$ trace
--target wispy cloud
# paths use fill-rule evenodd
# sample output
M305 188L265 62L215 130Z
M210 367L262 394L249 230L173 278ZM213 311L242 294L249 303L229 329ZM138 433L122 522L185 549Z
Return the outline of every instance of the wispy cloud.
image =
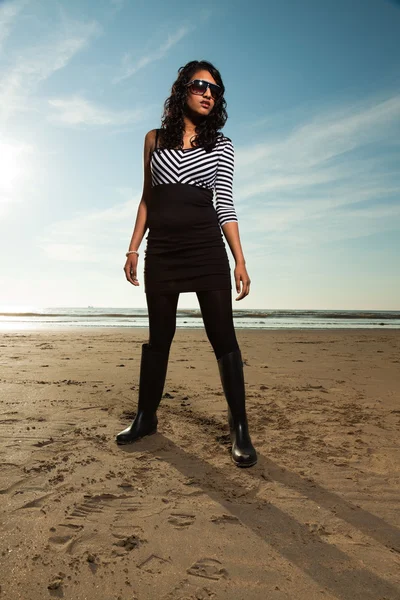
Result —
M119 111L106 108L92 102L78 95L67 98L54 98L49 100L49 105L53 108L54 112L47 117L49 121L69 126L78 126L82 125L93 126L107 126L132 124L139 122L146 116L146 109L124 110Z
M273 233L286 231L288 240L292 235L297 239L301 226L303 239L307 242L306 231L313 231L312 240L337 239L364 235L375 227L393 227L390 218L398 219L399 205L393 202L393 198L400 193L400 177L391 165L390 156L394 159L398 151L396 129L400 122L400 94L384 98L371 99L363 104L333 108L329 111L324 111L299 124L292 130L275 138L236 149L235 196L243 226L257 232ZM368 215L372 214L370 205L375 203L373 214L377 220L381 214L382 222L367 222ZM362 211L362 204L369 207Z
M31 145L21 141L6 139L3 137L0 141L0 216L3 216L9 210L9 206L14 203L22 200L22 195L21 190L26 182L33 174L33 168L31 161L34 154L34 149Z
M12 26L16 18L22 9L26 4L28 0L15 0L13 1L0 2L0 53L2 50L2 48L12 29Z
M262 165L264 160L268 160L268 168L296 170L321 166L329 160L366 145L374 141L385 139L388 135L394 138L393 125L399 122L400 116L400 94L385 99L377 100L371 99L368 104L358 104L352 107L339 107L316 115L307 122L300 124L286 135L279 134L279 138L253 145L252 150L256 152L255 156L249 155L247 148L242 148L238 155L242 166L253 166L257 171ZM248 175L253 177L253 171Z
M187 25L182 26L174 33L169 34L165 42L161 44L157 50L139 58L139 59L135 61L130 53L125 54L122 61L122 65L120 74L113 78L112 83L118 83L129 78L143 68L151 63L161 59L167 54L170 49L174 47L177 43L191 32L194 28L193 26Z
M71 218L53 223L44 234L37 238L37 244L46 254L51 259L69 262L81 262L96 263L106 267L121 263L121 251L126 245L132 229L140 199L138 196L133 197L131 191L123 188L116 191L122 197L122 201L107 209L77 214Z
M65 20L62 32L58 31L52 35L44 42L31 47L26 47L23 52L19 52L12 66L5 70L0 80L0 95L2 99L0 107L0 124L5 122L17 111L30 109L27 100L41 82L47 79L58 70L63 69L76 54L86 47L92 38L100 33L101 29L97 22L93 21L88 23Z

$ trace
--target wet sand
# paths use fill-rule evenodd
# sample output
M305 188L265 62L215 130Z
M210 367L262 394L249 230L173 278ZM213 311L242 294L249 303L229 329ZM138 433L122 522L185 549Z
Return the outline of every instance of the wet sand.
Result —
M158 412L159 432L128 446L116 446L114 435L128 424L135 414L142 343L147 341L147 329L118 329L6 332L1 339L0 493L1 499L0 598L31 600L54 598L84 600L270 600L398 600L400 596L400 462L399 439L400 409L400 330L255 331L236 330L244 361L250 431L260 459L251 469L239 469L231 462L225 400L219 378L217 364L204 330L178 329L171 350L164 395Z

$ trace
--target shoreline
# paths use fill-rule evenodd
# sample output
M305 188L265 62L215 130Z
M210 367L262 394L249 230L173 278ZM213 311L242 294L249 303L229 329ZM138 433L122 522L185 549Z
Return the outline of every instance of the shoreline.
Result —
M87 331L103 333L108 331L125 332L132 330L137 331L145 331L149 329L148 327L132 326L67 326L58 326L54 327L21 329L0 329L0 333L4 335L8 333L16 334L21 333L35 333L70 332ZM257 332L278 332L282 331L293 332L310 332L314 331L319 332L353 332L357 331L368 332L381 332L394 331L400 332L400 327L387 327L385 330L384 326L372 327L291 327L271 328L241 327L236 326L234 331ZM177 325L176 331L188 330L193 331L202 331L205 327L194 327Z

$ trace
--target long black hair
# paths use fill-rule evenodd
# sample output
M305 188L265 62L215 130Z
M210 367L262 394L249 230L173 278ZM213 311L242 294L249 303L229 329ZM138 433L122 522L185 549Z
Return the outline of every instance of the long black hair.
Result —
M207 70L222 89L222 94L215 102L212 110L195 128L196 136L192 147L204 147L208 152L214 147L220 130L225 124L228 117L226 110L226 102L224 98L225 88L219 71L208 61L202 60L200 61L191 61L179 68L177 78L171 87L171 95L165 100L160 133L160 147L169 148L181 148L183 144L184 122L184 112L188 90L185 85L192 79L194 74L200 70Z

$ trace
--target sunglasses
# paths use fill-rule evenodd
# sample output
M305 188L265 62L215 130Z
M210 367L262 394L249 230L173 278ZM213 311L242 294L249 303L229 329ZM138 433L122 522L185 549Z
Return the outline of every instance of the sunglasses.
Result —
M221 86L209 82L205 80L199 79L195 79L186 84L186 85L193 94L198 95L203 95L209 87L211 95L214 99L218 99L222 94L222 90Z

